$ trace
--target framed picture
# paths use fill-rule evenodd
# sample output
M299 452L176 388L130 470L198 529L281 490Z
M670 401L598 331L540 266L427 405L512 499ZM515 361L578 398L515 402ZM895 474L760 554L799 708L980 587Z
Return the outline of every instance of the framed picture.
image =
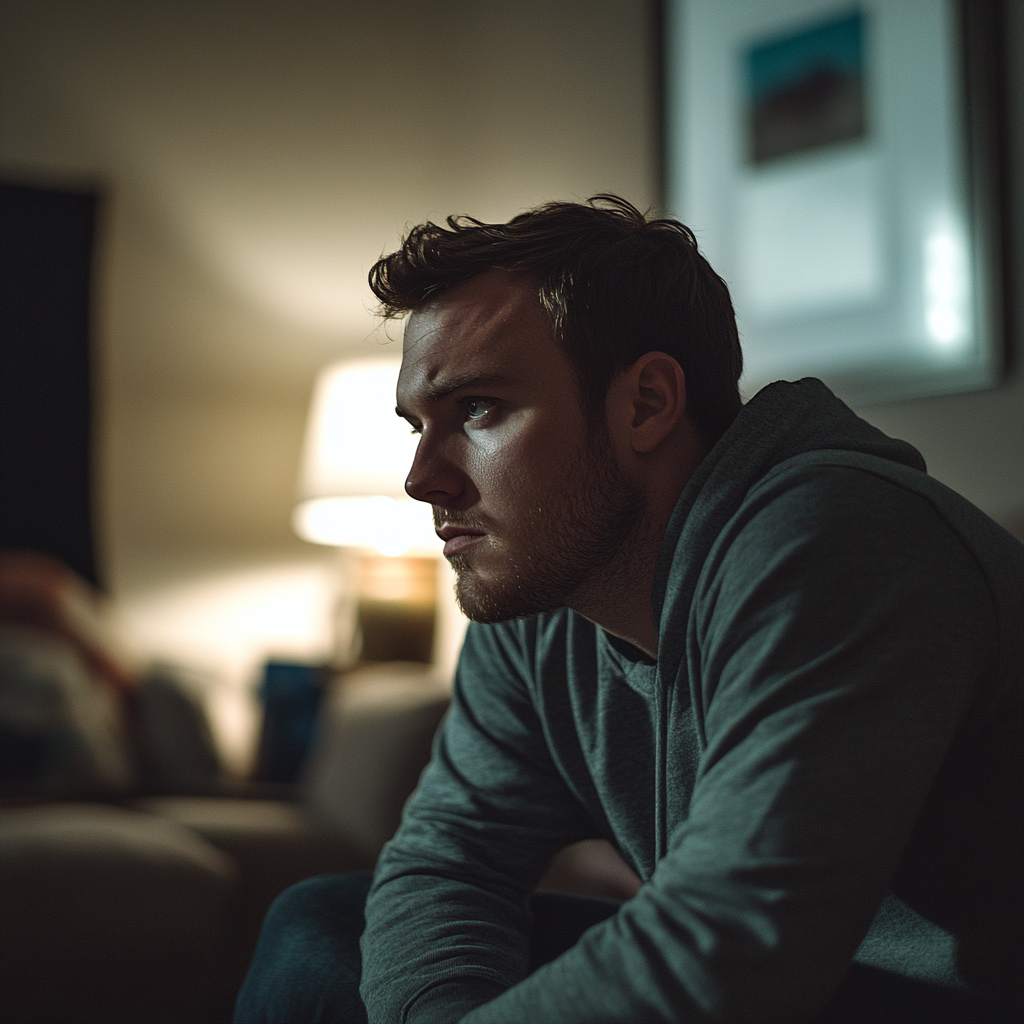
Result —
M973 0L855 0L664 0L665 199L668 212L693 228L702 250L731 287L746 361L742 387L747 397L771 380L818 376L850 403L859 404L986 387L998 382L1002 361L1001 245L999 231L994 5Z

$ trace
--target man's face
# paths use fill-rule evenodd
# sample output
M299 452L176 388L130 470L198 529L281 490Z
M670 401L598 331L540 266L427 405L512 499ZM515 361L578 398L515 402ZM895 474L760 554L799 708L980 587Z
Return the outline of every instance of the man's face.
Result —
M405 488L415 498L433 504L436 531L445 542L444 553L456 571L458 604L469 618L485 622L503 621L573 604L590 588L610 585L603 575L624 543L628 543L644 512L643 493L620 473L604 432L587 427L571 363L556 343L550 322L540 304L536 282L493 270L460 285L413 313L406 327L403 360L398 387L398 409L422 436Z

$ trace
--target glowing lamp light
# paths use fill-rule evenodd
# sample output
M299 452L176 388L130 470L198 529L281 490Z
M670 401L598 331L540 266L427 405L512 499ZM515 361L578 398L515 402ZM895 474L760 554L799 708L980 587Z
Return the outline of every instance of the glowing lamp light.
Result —
M298 502L291 517L296 533L305 540L326 545L374 549L384 555L415 553L438 554L439 542L433 530L430 506L406 497L403 484L415 454L417 439L394 414L395 390L401 360L390 358L337 363L324 370L317 379L307 428L300 474Z

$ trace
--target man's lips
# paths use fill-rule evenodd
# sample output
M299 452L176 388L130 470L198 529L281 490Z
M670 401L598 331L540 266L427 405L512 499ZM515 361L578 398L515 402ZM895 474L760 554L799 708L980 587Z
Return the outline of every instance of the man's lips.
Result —
M435 533L445 542L443 550L444 557L449 557L460 552L479 541L486 535L484 531L448 524L435 528Z

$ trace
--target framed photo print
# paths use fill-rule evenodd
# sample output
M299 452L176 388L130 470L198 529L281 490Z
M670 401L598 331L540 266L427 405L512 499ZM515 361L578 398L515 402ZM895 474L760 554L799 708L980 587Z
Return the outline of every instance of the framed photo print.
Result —
M773 379L819 376L845 400L859 404L986 387L998 381L1002 354L1002 321L994 53L992 4L934 0L664 0L665 199L668 212L693 228L702 251L731 287L747 361L741 387L748 396Z

